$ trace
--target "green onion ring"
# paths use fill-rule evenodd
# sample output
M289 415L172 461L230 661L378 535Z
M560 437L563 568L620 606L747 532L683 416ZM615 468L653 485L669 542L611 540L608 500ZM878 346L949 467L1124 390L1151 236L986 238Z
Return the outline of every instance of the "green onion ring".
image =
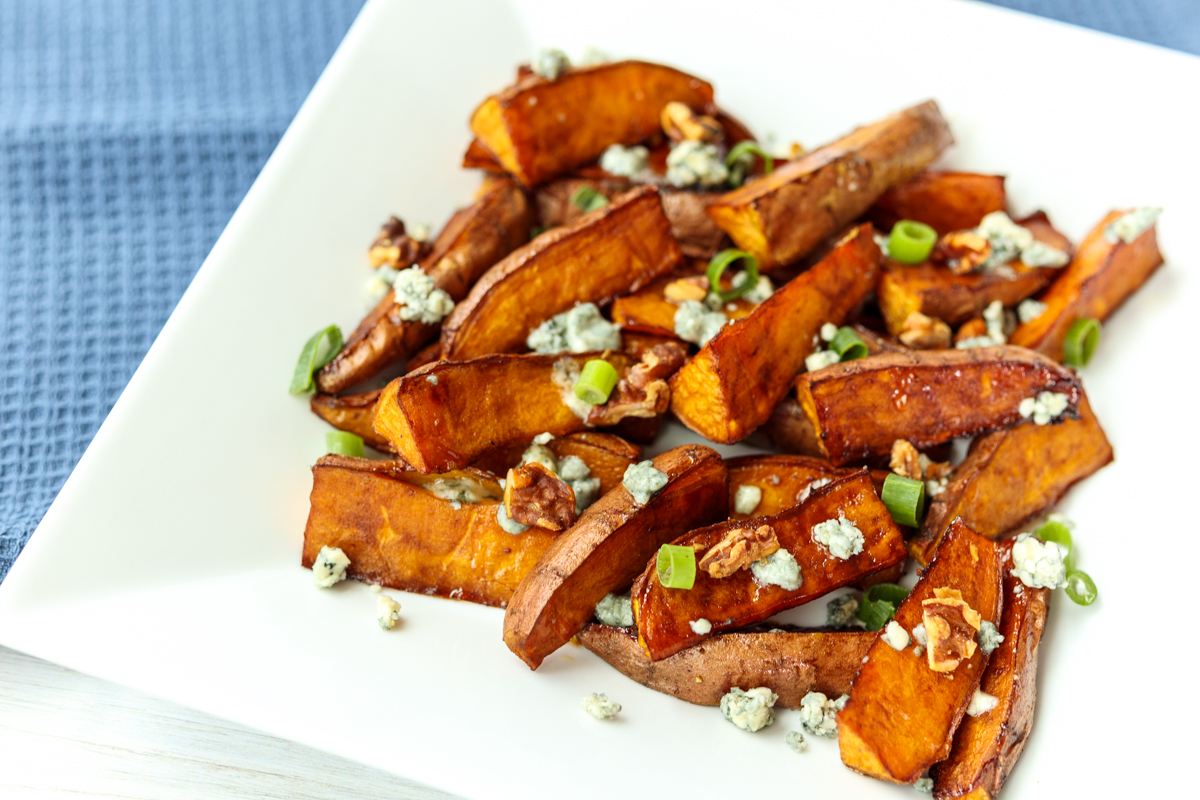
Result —
M1091 577L1085 572L1076 570L1068 573L1066 578L1067 582L1065 589L1067 595L1075 603L1086 606L1093 604L1099 595L1095 584Z
M1083 318L1075 321L1069 329L1063 343L1063 363L1068 366L1076 368L1086 366L1090 361L1099 341L1101 330L1101 324L1095 319Z
M935 230L926 224L912 220L900 220L893 227L887 242L888 256L895 261L907 264L918 264L927 260L938 238Z
M611 364L601 359L592 359L585 363L580 376L575 385L574 392L577 398L592 405L600 405L606 402L619 379L617 371Z
M665 544L660 547L657 557L657 572L660 583L666 588L673 588L689 590L694 586L696 571L695 551L691 547Z
M608 205L609 199L588 184L582 184L572 195L570 199L571 203L586 213L595 211Z
M297 395L312 391L314 387L313 374L332 360L342 347L343 343L342 332L338 326L332 325L313 335L305 344L295 367L289 390L290 394ZM322 356L318 358L321 342L327 339L328 345Z
M352 433L341 431L329 431L325 435L327 453L355 457L364 457L364 443L362 438Z
M924 505L925 485L923 481L911 479L894 473L886 475L881 494L881 498L896 523L914 528L919 527Z
M842 362L866 357L869 353L866 345L853 328L844 326L839 329L829 344L829 349L837 352Z
M724 162L730 171L730 185L739 186L744 182L747 166L743 161L743 157L747 155L756 155L763 160L763 175L772 173L774 168L774 158L766 152L755 141L747 140L739 143L730 149Z
M727 249L719 252L713 256L707 269L707 276L709 283L709 289L721 302L728 302L740 297L757 285L759 276L758 263L756 257L745 251L734 249ZM725 269L731 264L740 259L744 260L747 278L738 286L733 287L729 292L723 292L720 287L720 278Z
M867 589L856 615L866 626L868 630L877 631L883 628L893 617L899 605L909 595L909 590L896 584L886 583L880 583L872 586Z

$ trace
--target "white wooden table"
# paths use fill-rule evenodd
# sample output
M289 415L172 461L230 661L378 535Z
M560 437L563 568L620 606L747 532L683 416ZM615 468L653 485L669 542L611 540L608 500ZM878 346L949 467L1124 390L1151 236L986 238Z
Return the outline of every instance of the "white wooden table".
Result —
M74 797L207 800L218 798L353 799L454 800L452 796L316 750L261 733L0 647L0 799L21 800Z

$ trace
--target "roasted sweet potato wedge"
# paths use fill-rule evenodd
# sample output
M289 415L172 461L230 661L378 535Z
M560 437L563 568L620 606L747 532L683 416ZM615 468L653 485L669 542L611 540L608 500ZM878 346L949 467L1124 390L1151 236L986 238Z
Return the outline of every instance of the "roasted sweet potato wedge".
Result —
M766 421L791 387L793 379L814 347L813 342L824 322L839 324L852 315L874 288L881 256L868 224L854 229L821 263L784 285L744 318L725 325L671 381L671 411L688 427L716 443L739 442Z
M322 457L314 467L310 511L305 530L302 564L310 568L322 546L340 547L350 559L349 576L361 580L403 590L503 607L519 584L556 536L536 527L515 536L499 527L496 511L502 492L498 484L485 474L470 470L437 475L419 475L402 462L377 461L331 455ZM455 489L466 488L480 498L478 502L455 501Z
M595 606L606 594L624 590L659 547L687 530L727 516L727 475L724 463L714 450L698 445L684 445L653 458L655 468L667 474L670 481L643 506L623 487L610 491L589 508L572 528L562 534L521 584L508 607L504 624L504 641L510 649L535 670L547 656L581 630L593 617Z
M600 479L600 493L604 494L621 484L625 470L632 464L642 459L642 448L616 435L592 431L587 431L554 438L546 445L559 460L569 456L577 456L588 465L593 477ZM519 463L528 443L524 443L514 447L504 448L490 452L471 465L476 468L486 470L497 476L502 476Z
M600 353L545 355L496 355L460 362L442 361L433 363L421 371L395 379L382 390L375 410L374 429L392 444L395 450L419 472L442 472L468 465L490 450L527 443L543 431L559 436L587 430L588 425L566 402L575 400L572 389L561 370L556 384L556 363L572 363L581 369L588 359L599 358ZM610 353L606 359L623 375L633 364L623 353Z
M804 695L813 690L834 697L849 693L852 681L876 634L862 630L806 631L791 626L722 633L693 648L686 649L666 659L650 661L638 643L633 628L621 628L592 623L576 634L580 643L628 677L649 688L697 705L716 706L731 687L767 687L778 695L775 707L798 708Z
M679 265L683 255L672 236L656 188L647 186L630 191L603 208L582 217L573 224L548 231L490 268L442 325L443 358L460 361L493 353L524 351L527 334L545 320L582 302L601 303L638 289Z
M1055 360L1062 360L1063 342L1072 324L1082 318L1106 319L1162 265L1163 259L1157 245L1156 226L1152 225L1130 243L1106 238L1106 229L1128 212L1113 210L1087 236L1080 245L1073 260L1039 299L1047 305L1046 311L1035 319L1021 325L1010 338L1010 343L1035 350Z
M919 564L927 564L936 551L943 532L952 521L959 518L979 534L994 539L1029 522L1056 504L1071 486L1113 461L1113 451L1086 398L1081 396L1077 419L1067 419L1056 425L1022 425L978 438L943 490L932 500L919 535L909 541L910 554Z
M863 469L813 490L807 501L775 515L721 523L693 531L672 543L695 548L697 560L734 530L770 526L781 550L787 550L799 565L801 584L793 589L758 582L748 567L717 579L699 567L691 590L664 588L658 578L653 558L634 582L631 597L640 640L652 661L660 660L703 641L711 633L737 629L766 619L774 614L809 601L856 580L906 560L902 533L877 495L869 473ZM864 537L861 551L844 559L835 557L812 534L813 526L842 517L855 524ZM711 624L697 629L691 624L703 619Z
M977 717L965 716L957 731L948 758L933 767L934 796L940 800L966 797L975 800L989 800L997 795L1024 748L1033 725L1039 647L1047 617L1051 594L1049 589L1030 589L1004 568L1003 609L999 630L1005 639L991 655L979 688L1000 700L994 709ZM999 544L1002 564L1008 565L1012 557L1010 541Z
M874 641L853 685L849 702L838 715L838 737L843 764L861 773L895 783L914 784L929 767L948 756L954 732L962 720L989 659L978 647L950 673L931 670L926 654L918 657L913 646L897 651L881 637ZM998 625L1001 620L1003 562L999 546L957 522L948 530L936 557L907 598L899 605L894 620L908 632L923 621L923 600L934 598L934 589L947 588L961 592L962 600L984 620Z
M535 186L598 158L610 144L634 145L660 130L660 114L667 102L678 101L698 111L714 113L712 86L700 79L666 66L638 61L623 61L570 69L552 81L531 75L486 100L472 114L471 129L482 145L504 168L526 186Z
M890 189L878 198L868 213L868 218L880 229L887 231L898 221L904 219L920 221L933 227L940 235L977 226L985 215L992 212L1007 210L1007 202L1004 176L932 170L925 170L911 180Z
M1005 346L962 350L920 351L904 354L886 354L840 363L815 372L802 374L797 380L797 398L813 425L820 445L831 462L837 466L889 452L896 439L906 439L920 450L960 437L1010 427L1024 421L1017 409L1021 401L1043 392L1064 393L1069 403L1061 418L1074 418L1083 391L1077 375L1044 357L1021 348Z
M462 169L479 169L489 173L506 174L504 168L481 143L478 139L472 139L465 151L461 165Z
M866 211L887 190L911 179L927 166L954 140L935 102L927 101L857 130L727 194L709 207L707 212L741 249L752 252L766 270L795 261Z
M854 470L834 467L826 459L800 455L767 455L763 456L745 456L728 459L731 519L739 520L754 517L772 516L795 506L800 502L798 498L807 490L814 481L831 481L851 474ZM759 503L750 513L738 513L735 508L735 499L738 489L743 486L757 487L761 492Z
M376 390L365 393L339 396L323 394L315 394L310 401L310 410L336 428L357 435L363 439L365 444L381 452L394 453L394 449L386 439L375 431L373 426L375 405L382 390Z
M469 289L487 269L518 247L528 242L535 215L533 204L517 184L509 178L498 178L489 182L487 189L472 205L455 213L439 235L431 252L419 262L423 270L432 277L434 284L457 302L465 297ZM316 374L316 383L321 392L336 393L372 377L390 365L403 360L437 336L438 327L415 320L403 320L390 289L348 339L339 354Z
M777 452L825 458L813 424L795 397L790 395L780 401L767 421L761 428Z
M689 260L684 265L665 276L659 278L637 291L616 299L612 306L613 321L624 326L634 326L660 329L673 335L675 330L675 315L681 304L668 299L668 287L679 281L704 276L708 262ZM738 298L722 307L724 312L730 320L741 319L749 314L758 305L743 298ZM706 290L697 284L695 291L701 298Z

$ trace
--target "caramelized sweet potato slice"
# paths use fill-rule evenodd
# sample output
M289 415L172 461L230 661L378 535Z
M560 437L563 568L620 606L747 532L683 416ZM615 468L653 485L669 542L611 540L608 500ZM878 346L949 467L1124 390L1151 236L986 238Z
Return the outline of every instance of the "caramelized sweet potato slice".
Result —
M453 216L439 235L431 251L419 264L432 278L436 287L446 291L456 303L465 297L469 288L495 263L528 240L534 217L534 206L515 182L506 177L493 179L475 202ZM403 320L390 289L348 339L339 354L315 375L320 392L335 393L373 377L382 370L414 353L437 335L438 327L415 320Z
M599 353L585 354L526 355L494 355L462 362L439 361L419 372L396 378L382 390L375 411L374 429L391 443L397 452L419 472L443 472L470 464L491 449L527 443L543 431L558 436L587 430L587 423L566 404L566 398L574 399L572 387L555 381L555 363L572 362L580 368ZM633 364L623 353L611 353L606 359L623 375Z
M851 682L876 634L859 630L833 631L807 631L789 626L779 628L721 633L696 646L659 661L650 661L638 643L633 629L614 627L592 623L576 634L580 643L629 678L649 688L697 705L716 706L731 687L767 687L778 695L775 707L799 709L802 698L813 690L834 698L850 692Z
M349 576L392 588L503 607L556 535L536 527L516 536L506 532L498 525L496 509L502 493L497 483L484 474L469 470L425 477L409 470L406 464L329 455L321 458L314 467L311 506L305 530L302 564L310 568L322 546L340 547L350 559ZM455 482L466 483L483 499L478 502L454 502L451 497Z
M1039 299L1048 306L1043 314L1018 328L1010 338L1012 344L1030 348L1056 360L1062 360L1063 342L1072 324L1082 318L1106 319L1164 263L1157 244L1156 226L1151 226L1130 243L1108 241L1105 234L1106 228L1127 212L1113 210L1084 239L1072 261Z
M394 453L394 449L386 439L375 431L373 426L375 405L382 390L376 390L365 393L339 396L323 394L315 394L310 401L310 410L336 428L357 435L363 439L365 444L381 452Z
M868 217L881 229L887 231L898 221L904 219L919 221L931 226L941 235L954 231L976 227L987 213L1006 210L1007 202L1003 176L931 170L925 170L911 180L890 189L878 198L868 213Z
M867 210L886 190L913 178L953 142L950 131L935 102L928 101L856 130L836 141L788 163L769 174L727 194L708 207L708 213L739 247L754 254L764 269L785 265L798 259Z
M978 647L950 673L931 670L926 655L916 656L913 646L898 651L880 637L873 643L853 685L849 702L837 717L842 763L860 773L896 783L913 784L928 768L948 755L953 737L987 665L988 657ZM962 600L984 620L998 625L1001 617L1003 565L999 546L957 521L947 532L938 553L909 596L899 605L894 620L908 632L923 621L923 600L934 598L934 589L945 588L961 591Z
M1030 589L1004 568L1003 591L1003 610L999 630L1005 639L993 653L985 670L979 688L1000 700L994 709L977 717L966 716L957 730L948 758L933 767L934 796L940 800L965 797L987 800L997 795L1024 748L1033 725L1039 647L1048 614L1051 592L1047 589ZM1002 564L1008 565L1011 559L1010 541L999 545Z
M472 139L465 151L461 165L462 169L479 169L489 173L506 174L504 168L481 143L478 139Z
M798 498L815 481L832 481L851 474L853 470L834 467L825 459L799 455L769 455L765 456L746 456L728 459L731 519L739 520L754 517L772 516L795 506L800 502ZM748 514L735 511L735 499L737 491L743 484L759 488L762 494L758 505Z
M660 112L667 103L675 100L703 113L714 113L712 86L698 78L666 66L638 61L621 61L567 70L554 81L531 75L487 100L472 113L471 129L485 149L525 186L534 186L598 158L610 144L635 145L660 130Z
M874 288L881 254L868 224L854 229L821 263L784 285L744 318L725 325L671 381L671 409L686 426L715 442L734 443L746 437L769 418L773 410L788 392L793 379L814 347L813 342L824 322L841 323L855 311Z
M548 231L490 268L442 325L443 358L459 361L494 353L523 351L528 333L544 321L583 302L601 303L639 288L678 265L683 255L671 235L656 188L647 186L630 191L599 210L583 216L573 224Z
M1024 421L1017 408L1022 400L1047 392L1066 394L1069 403L1061 418L1074 418L1083 391L1078 377L1072 372L1035 353L1017 347L991 347L962 350L916 351L906 354L886 354L840 363L797 378L797 398L813 425L821 447L836 466L889 452L896 439L905 439L921 450L960 437L1010 427Z
M667 474L670 481L643 506L623 486L601 497L549 548L517 590L506 612L503 632L505 644L534 670L546 657L580 631L593 617L595 605L608 593L624 590L659 547L691 528L727 516L726 467L717 452L700 445L684 445L653 458L655 468Z
M806 502L775 515L721 523L693 531L672 543L695 548L697 559L737 528L771 526L781 549L789 552L800 566L801 586L790 590L779 585L759 583L747 567L724 578L715 578L699 568L691 590L664 588L658 578L653 557L633 583L632 598L639 639L652 661L663 659L704 640L709 634L696 631L691 624L701 619L709 620L711 633L741 628L816 598L867 575L903 562L906 557L902 535L874 488L869 473L862 469L813 491ZM865 538L860 552L845 559L834 557L812 534L813 526L841 517L855 524Z
M975 439L969 453L941 493L933 498L919 535L909 541L910 554L919 564L927 564L937 549L942 533L952 520L959 518L979 534L994 539L1032 520L1057 503L1070 487L1112 461L1113 451L1086 398L1081 396L1077 419L1067 419L1056 425L1022 425Z

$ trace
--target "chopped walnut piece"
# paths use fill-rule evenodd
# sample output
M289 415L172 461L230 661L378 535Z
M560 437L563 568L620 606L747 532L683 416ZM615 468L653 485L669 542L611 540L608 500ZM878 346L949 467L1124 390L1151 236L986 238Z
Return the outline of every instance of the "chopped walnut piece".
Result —
M975 317L964 322L955 334L954 339L955 343L968 339L986 336L988 335L987 326L986 322L980 317Z
M564 530L574 524L577 517L574 490L541 463L531 462L508 471L505 486L504 498L505 512L509 518L527 525L532 525L553 531Z
M644 389L652 382L668 378L681 368L687 359L687 348L681 343L663 343L654 346L642 353L640 362L632 368L626 378L629 385L636 389Z
M767 524L754 527L739 527L732 530L720 541L706 552L699 562L699 567L714 578L724 578L751 564L778 551L780 546L773 528Z
M894 441L891 451L889 466L893 473L915 480L922 480L923 476L920 461L920 453L911 443L903 439L899 439Z
M977 646L976 637L982 622L981 615L964 601L959 590L944 588L933 589L935 597L923 601L923 618L927 639L927 660L931 669L938 672L953 672L962 661L972 656Z
M686 360L686 350L682 343L664 343L654 346L642 353L641 359L620 382L606 403L592 408L587 420L591 425L610 426L627 417L650 418L666 412L670 401L670 391L665 379L678 370Z
M708 293L708 279L703 276L695 276L676 280L666 285L664 289L664 296L667 300L680 303L690 300L703 301Z
M990 256L992 248L988 238L969 230L949 233L942 237L935 247L930 259L945 263L955 275L969 274L976 269Z
M417 240L408 235L403 221L394 216L385 223L368 251L368 258L371 267L376 268L387 266L397 270L409 268L430 250L428 244Z
M944 349L950 344L952 331L949 326L942 320L925 315L918 311L912 311L906 319L898 336L899 340L907 346L918 349Z
M688 140L715 143L724 139L724 131L718 120L706 115L698 115L684 103L676 101L670 101L664 107L659 118L664 132L673 142Z

